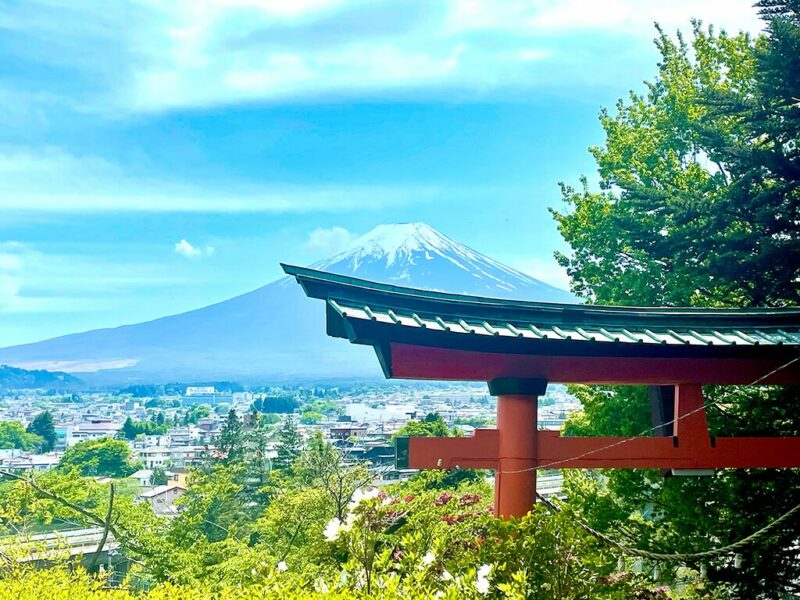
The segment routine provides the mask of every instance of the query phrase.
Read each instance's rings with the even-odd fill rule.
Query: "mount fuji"
[[[227,379],[251,381],[361,377],[378,377],[380,372],[371,350],[326,337],[323,310],[319,303],[309,301],[291,278],[284,277],[248,293],[203,308],[142,323],[73,334],[33,343],[0,349],[0,363],[24,368],[53,369],[77,374],[85,381],[110,384]],[[558,302],[576,302],[572,295],[489,258],[448,237],[424,223],[381,225],[355,241],[348,250],[315,264],[313,268],[403,286],[492,297]]]

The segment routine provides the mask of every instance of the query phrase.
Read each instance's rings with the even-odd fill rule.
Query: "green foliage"
[[[300,420],[301,423],[307,425],[315,424],[319,423],[324,420],[325,416],[322,413],[314,411],[307,411],[301,413]]]
[[[476,428],[492,428],[495,424],[495,419],[491,418],[471,417],[466,418],[462,417],[459,417],[453,420],[453,425],[467,425]]]
[[[311,411],[312,412],[320,413],[327,416],[334,416],[343,415],[345,411],[344,406],[331,400],[317,399],[313,399],[313,400],[304,404],[301,408],[300,412],[303,413]]]
[[[49,411],[44,411],[36,416],[27,428],[27,432],[39,436],[44,440],[41,446],[41,452],[49,452],[54,449],[57,441],[57,435],[55,430],[53,416]]]
[[[239,453],[243,451],[242,442],[242,433],[243,429],[241,421],[234,410],[230,409],[216,441],[219,452],[226,457],[226,459],[233,460]]]
[[[161,423],[157,420],[143,421],[135,421],[129,416],[125,421],[121,430],[122,436],[126,439],[133,440],[139,435],[162,435],[167,432],[168,427],[164,422],[164,418],[163,413],[158,413],[161,417]]]
[[[340,450],[325,442],[320,432],[315,432],[302,453],[294,463],[294,470],[297,483],[304,487],[310,487],[322,490],[327,498],[331,511],[331,515],[343,520],[346,507],[357,490],[371,482],[373,478],[364,464],[354,464],[347,452]]]
[[[33,433],[28,432],[19,421],[0,421],[0,448],[14,448],[26,451],[34,450],[41,447],[45,442],[43,438]]]
[[[459,436],[460,432],[450,429],[438,413],[430,413],[421,420],[410,420],[400,428],[396,434],[397,437],[436,437]]]
[[[151,485],[155,486],[166,485],[169,481],[166,470],[163,467],[157,466],[152,469],[150,481]]]
[[[300,454],[302,449],[302,438],[297,428],[293,417],[290,415],[284,421],[279,431],[277,451],[277,457],[274,462],[275,468],[284,469],[289,469]]]
[[[262,425],[274,425],[281,422],[281,418],[278,414],[274,413],[259,413],[259,423]]]
[[[184,425],[192,424],[196,424],[202,418],[207,417],[211,414],[211,410],[208,406],[204,405],[200,405],[191,410],[187,411],[184,417]]]
[[[127,477],[138,469],[141,465],[133,461],[130,447],[125,441],[108,438],[100,438],[82,441],[67,449],[58,467],[59,471],[66,472],[73,469],[84,476],[104,476],[118,478]]]
[[[291,396],[263,396],[254,400],[252,407],[261,412],[266,413],[275,413],[290,414],[294,412],[298,405],[297,400]]]
[[[59,566],[37,572],[21,566],[0,568],[0,598],[143,598],[356,598],[415,599],[439,597],[455,600],[485,598],[666,598],[666,594],[638,575],[615,573],[616,556],[577,525],[568,508],[556,515],[539,508],[520,521],[502,522],[491,517],[491,489],[484,480],[464,482],[444,491],[431,484],[439,475],[431,473],[379,490],[369,488],[363,467],[347,465],[347,457],[315,435],[290,471],[272,472],[269,496],[254,499],[245,496],[244,458],[227,462],[215,460],[193,474],[188,492],[180,501],[182,512],[170,521],[155,517],[146,503],[135,504],[124,495],[115,500],[114,521],[124,551],[135,560],[129,580],[117,589],[102,578]],[[18,523],[32,518],[81,520],[81,514],[53,500],[39,496],[22,480],[3,496],[4,519]],[[109,496],[107,488],[72,471],[48,473],[36,478],[39,485],[99,515],[106,514]],[[679,597],[698,598],[692,591]]]
[[[618,102],[614,115],[604,109],[599,117],[607,138],[603,146],[592,149],[600,176],[600,190],[592,190],[585,178],[578,189],[562,186],[566,211],[552,211],[572,253],[557,256],[572,278],[572,290],[592,303],[635,305],[755,306],[797,304],[800,299],[800,150],[797,146],[800,118],[797,94],[800,85],[800,9],[796,2],[762,1],[768,20],[767,35],[754,39],[744,34],[732,36],[695,24],[691,41],[674,40],[660,31],[656,43],[661,56],[656,77],[644,95],[634,94]],[[655,471],[610,470],[595,478],[572,473],[567,477],[568,496],[592,526],[635,541],[635,545],[670,552],[696,552],[738,541],[794,506],[800,498],[800,482],[795,471],[729,470],[708,478],[663,478]],[[724,393],[727,401],[713,404],[708,414],[712,435],[800,435],[800,391],[796,388],[721,389],[709,387],[703,391],[713,403]],[[727,557],[710,561],[706,568],[714,585],[737,584],[737,597],[754,598],[796,593],[800,569],[796,522],[748,549],[741,569],[733,569]],[[583,413],[572,417],[565,428],[567,435],[634,435],[650,428],[649,404],[643,388],[572,388],[583,404]]]

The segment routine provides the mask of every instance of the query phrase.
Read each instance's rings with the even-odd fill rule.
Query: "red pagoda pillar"
[[[545,393],[547,382],[542,379],[499,378],[489,382],[489,393],[497,398],[498,465],[496,470],[494,511],[496,516],[506,518],[523,516],[531,510],[536,501],[536,466],[538,397]]]

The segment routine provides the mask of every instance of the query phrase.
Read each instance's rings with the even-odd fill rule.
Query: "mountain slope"
[[[76,387],[80,384],[80,380],[69,374],[61,372],[53,372],[42,370],[27,370],[0,364],[0,389],[10,390],[15,389],[71,389]]]
[[[282,278],[258,289],[223,302],[192,311],[137,324],[68,335],[35,343],[0,349],[0,362],[28,368],[45,368],[85,374],[81,378],[118,383],[137,381],[152,382],[220,378],[239,379],[379,376],[379,369],[368,348],[354,346],[325,336],[324,310],[320,303],[308,300],[291,278]],[[571,295],[484,256],[421,223],[380,226],[358,240],[346,251],[312,266],[362,278],[415,287],[479,295],[558,302],[575,301]]]

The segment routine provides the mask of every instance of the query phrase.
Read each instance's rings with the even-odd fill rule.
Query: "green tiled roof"
[[[368,323],[385,325],[395,329],[425,331],[426,336],[436,333],[446,334],[452,345],[454,335],[475,338],[512,339],[542,342],[546,340],[575,343],[625,346],[640,345],[710,347],[800,346],[800,308],[765,309],[645,308],[513,301],[413,289],[377,283],[300,267],[282,265],[286,273],[295,277],[309,296],[326,300],[329,307],[329,334],[353,338],[344,324]],[[341,323],[330,323],[337,316]]]

